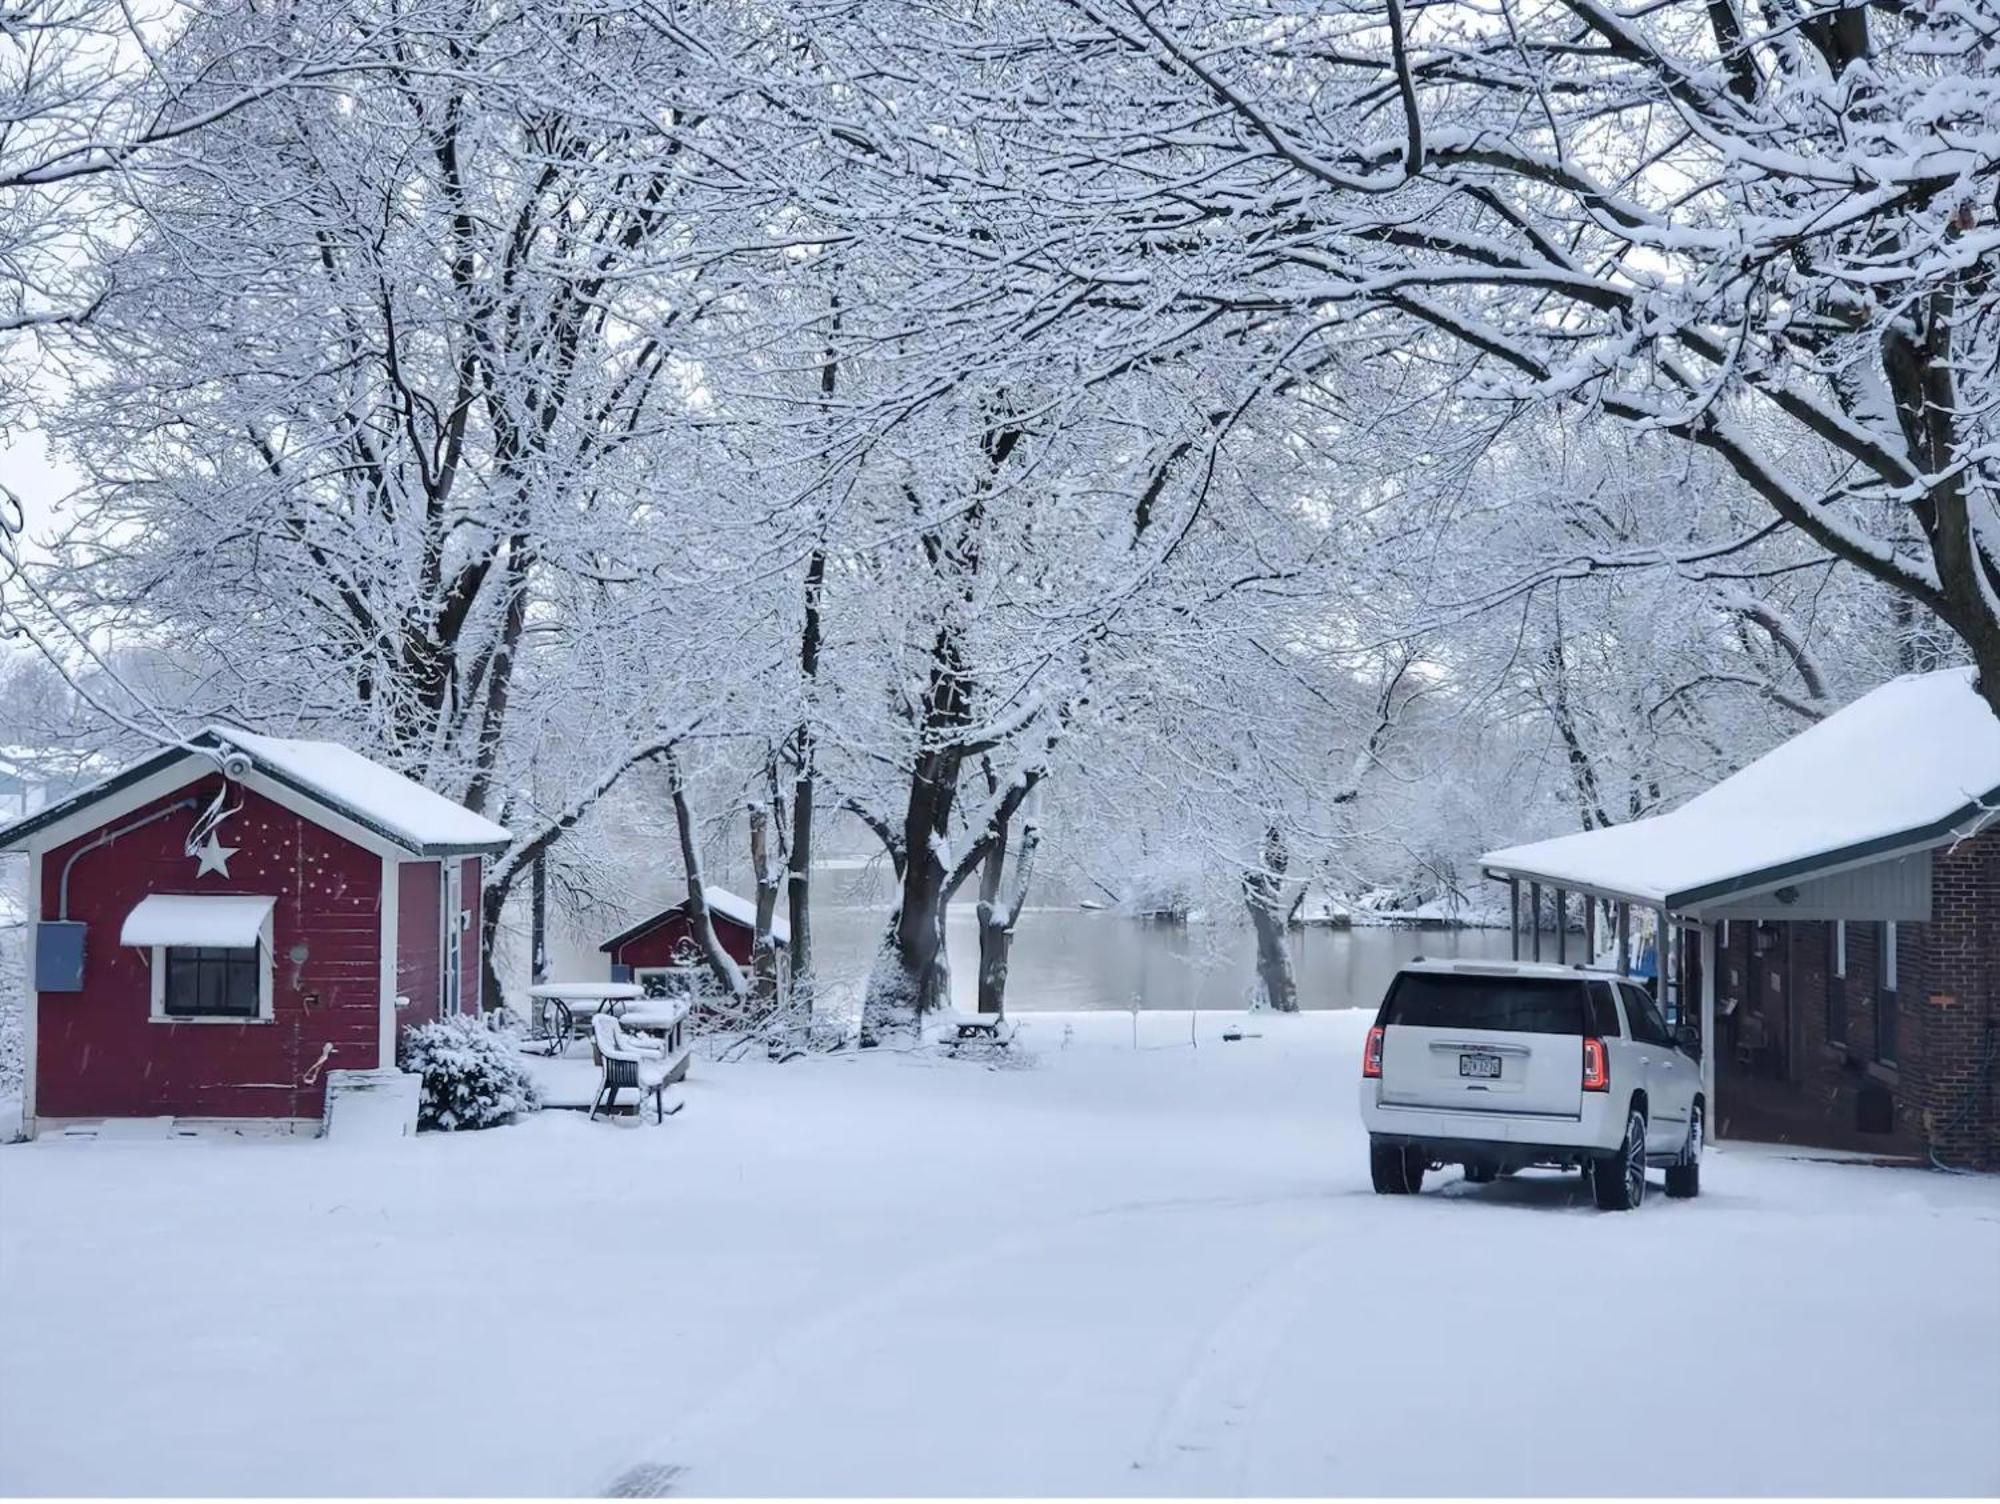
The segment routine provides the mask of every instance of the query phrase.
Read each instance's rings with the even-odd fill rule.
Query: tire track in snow
[[[1088,1239],[1122,1219],[1322,1203],[1325,1194],[1316,1188],[1296,1194],[1202,1198],[1165,1198],[1113,1204],[1066,1214],[977,1248],[917,1263],[887,1282],[833,1305],[768,1347],[761,1356],[666,1430],[635,1441],[626,1454],[647,1459],[624,1466],[598,1484],[597,1496],[634,1496],[634,1480],[657,1475],[702,1493],[701,1463],[720,1454],[742,1433],[771,1423],[782,1409],[786,1385],[816,1357],[846,1347],[847,1335],[888,1311],[902,1309],[937,1288],[965,1284],[991,1265],[1004,1274],[1082,1234]],[[1250,1294],[1270,1278],[1323,1245],[1333,1234],[1326,1232],[1245,1287]],[[1228,1327],[1243,1298],[1227,1308],[1217,1327]],[[1230,1230],[1241,1237],[1241,1223]]]
[[[1245,1482],[1255,1455],[1254,1443],[1260,1406],[1275,1362],[1295,1330],[1294,1319],[1318,1283],[1301,1275],[1350,1229],[1336,1220],[1244,1282],[1204,1333],[1200,1346],[1163,1403],[1143,1456],[1132,1465],[1143,1474],[1150,1492],[1240,1497],[1250,1491]]]
[[[916,1264],[886,1283],[835,1304],[772,1345],[753,1364],[720,1387],[651,1446],[631,1450],[671,1461],[643,1461],[622,1467],[595,1491],[598,1497],[618,1497],[636,1474],[657,1472],[676,1478],[697,1465],[678,1460],[710,1453],[716,1441],[767,1421],[785,1376],[797,1369],[808,1355],[828,1347],[853,1326],[901,1304],[935,1284],[965,1278],[986,1265],[1017,1260],[1108,1214],[1103,1208],[1060,1217],[976,1249]]]

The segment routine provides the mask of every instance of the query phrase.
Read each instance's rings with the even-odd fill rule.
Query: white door
[[[1671,1152],[1684,1144],[1696,1079],[1684,1067],[1691,1064],[1675,1047],[1664,1020],[1649,994],[1636,984],[1622,983],[1629,1031],[1645,1072],[1649,1107],[1648,1144],[1650,1152]]]

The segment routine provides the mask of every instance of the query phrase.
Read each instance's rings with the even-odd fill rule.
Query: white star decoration
[[[228,877],[228,861],[240,848],[221,846],[217,834],[210,832],[204,845],[192,852],[198,863],[197,877],[213,872],[224,877]]]

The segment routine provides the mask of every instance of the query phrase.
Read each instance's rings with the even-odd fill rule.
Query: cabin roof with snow
[[[506,829],[338,743],[261,735],[214,724],[180,745],[166,748],[1,830],[0,850],[20,848],[34,835],[190,756],[203,755],[220,761],[233,753],[246,757],[257,772],[342,816],[397,847],[423,857],[495,853],[504,850],[512,839]]]
[[[1935,846],[1974,832],[2000,807],[2000,721],[1974,688],[1972,669],[1956,668],[1896,679],[1874,690],[1668,813],[1620,825],[1505,848],[1485,854],[1482,864],[1493,877],[1560,886],[1677,910]]]
[[[756,919],[756,907],[754,902],[728,890],[706,883],[703,887],[704,898],[713,915],[754,933]],[[686,914],[689,901],[683,900],[657,912],[604,942],[599,950],[609,953],[671,920]],[[773,939],[779,945],[790,945],[789,922],[774,913],[772,924]]]

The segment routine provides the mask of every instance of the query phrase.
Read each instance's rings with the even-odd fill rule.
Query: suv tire
[[[1413,1148],[1370,1144],[1370,1165],[1373,1188],[1379,1194],[1414,1194],[1419,1192],[1428,1161],[1421,1152]]]
[[[1700,1195],[1700,1163],[1703,1144],[1703,1108],[1701,1102],[1695,1102],[1690,1115],[1688,1140],[1678,1162],[1667,1169],[1665,1179],[1665,1193],[1669,1198],[1690,1199]]]
[[[1635,1106],[1629,1113],[1624,1141],[1619,1149],[1594,1160],[1590,1179],[1596,1205],[1601,1211],[1635,1211],[1643,1202],[1645,1189],[1647,1121],[1643,1111]]]
[[[1495,1167],[1488,1165],[1468,1165],[1463,1168],[1463,1178],[1467,1183],[1480,1185],[1492,1183],[1498,1178],[1498,1172]]]

